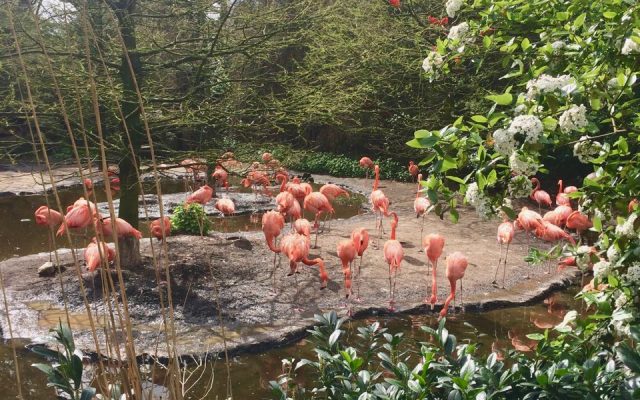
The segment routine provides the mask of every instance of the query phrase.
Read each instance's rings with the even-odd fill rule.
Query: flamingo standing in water
[[[194,192],[189,195],[188,196],[185,202],[186,204],[197,203],[203,205],[207,204],[213,196],[214,190],[209,185],[204,185],[198,189]]]
[[[368,231],[364,228],[355,228],[351,234],[351,238],[356,248],[357,254],[360,258],[360,260],[357,271],[356,280],[356,301],[360,301],[359,290],[359,282],[361,274],[361,268],[363,260],[363,255],[365,251],[368,247],[369,239],[369,235]]]
[[[460,252],[456,251],[448,256],[446,260],[446,269],[445,274],[450,283],[450,293],[445,301],[442,309],[440,312],[440,318],[446,316],[451,301],[455,299],[457,282],[460,279],[460,286],[461,298],[462,296],[462,278],[464,277],[468,262],[466,257]]]
[[[165,216],[163,218],[159,218],[155,220],[150,223],[150,234],[154,237],[161,241],[166,239],[170,235],[171,231],[171,222],[169,217]]]
[[[409,161],[408,170],[413,179],[417,181],[418,176],[419,172],[419,168],[413,161]]]
[[[316,235],[315,239],[314,248],[318,247],[317,246],[317,242],[319,230],[319,226],[318,221],[321,213],[325,212],[327,216],[330,214],[334,214],[334,210],[326,196],[319,192],[313,192],[305,197],[303,206],[305,210],[309,211],[315,215],[314,223],[314,227],[316,231]]]
[[[556,242],[565,239],[573,245],[575,245],[575,241],[572,236],[561,228],[547,221],[543,221],[541,225],[537,227],[535,233],[537,237],[545,241],[550,242]],[[551,273],[551,266],[548,262],[548,270],[546,273]]]
[[[342,196],[347,197],[345,198],[350,198],[349,193],[344,189],[334,184],[324,184],[318,191],[323,194],[328,199],[330,203],[333,203],[336,198]],[[329,231],[330,229],[330,219],[329,221]]]
[[[545,191],[540,189],[540,183],[538,179],[534,177],[530,181],[536,185],[529,197],[537,203],[539,207],[539,212],[542,205],[549,207],[551,207],[552,203],[550,195]]]
[[[275,291],[276,279],[275,275],[276,269],[276,261],[277,255],[282,251],[276,245],[275,241],[280,234],[285,224],[284,218],[278,211],[267,211],[262,218],[262,229],[268,246],[271,251],[274,252],[274,257],[272,273],[273,279],[273,287]]]
[[[228,173],[219,163],[215,168],[213,173],[211,175],[217,185],[223,187],[228,191],[229,187],[228,178]]]
[[[313,189],[310,185],[305,183],[303,184],[298,177],[294,177],[291,182],[290,182],[285,186],[287,191],[288,191],[295,197],[298,202],[302,205],[305,199],[305,197],[312,193]]]
[[[275,178],[276,182],[280,183],[280,187],[279,192],[281,193],[287,191],[288,183],[288,175],[285,173],[277,173]]]
[[[94,218],[101,218],[96,208],[95,204],[81,197],[81,198],[72,205],[67,208],[67,213],[64,217],[62,223],[56,233],[56,236],[61,236],[65,233],[67,229],[78,229],[85,228],[91,224]]]
[[[235,214],[235,205],[231,199],[227,198],[221,198],[216,201],[215,208],[225,217]],[[224,230],[227,231],[227,221],[223,217]]]
[[[374,213],[376,217],[376,228],[379,233],[379,240],[381,239],[383,230],[383,217],[388,215],[389,200],[386,196],[382,190],[378,189],[380,172],[379,166],[375,164],[374,168],[375,178],[370,199]],[[380,215],[380,219],[378,222],[378,212]]]
[[[385,244],[383,250],[384,256],[386,261],[389,265],[389,290],[390,294],[389,307],[390,311],[395,311],[395,290],[397,274],[404,257],[403,249],[401,243],[396,238],[396,230],[398,223],[398,215],[394,212],[389,213],[393,218],[391,225],[391,235],[389,240]]]
[[[416,217],[418,218],[422,216],[422,220],[420,237],[423,237],[424,219],[428,209],[430,207],[430,203],[428,199],[424,197],[420,196],[422,174],[418,174],[417,180],[418,186],[416,193],[416,197],[414,201],[414,210],[416,213]]]
[[[427,275],[429,272],[429,263],[433,266],[432,274],[431,297],[429,298],[425,297],[424,303],[430,303],[432,310],[437,300],[437,262],[442,254],[445,242],[444,236],[437,234],[429,234],[423,238],[422,245],[428,261],[427,268]]]
[[[281,191],[276,197],[275,199],[277,210],[284,215],[286,215],[291,207],[292,207],[294,202],[297,202],[291,193],[286,191]]]
[[[51,209],[46,206],[41,206],[34,213],[36,225],[45,226],[48,228],[48,247],[49,251],[50,263],[52,260],[53,232],[55,227],[62,223],[64,217],[58,211]]]
[[[506,267],[509,247],[514,237],[515,233],[514,224],[505,218],[502,223],[498,226],[497,233],[497,241],[500,245],[500,253],[499,260],[494,276],[493,284],[497,286],[497,277],[498,271],[502,262],[502,255],[503,245],[507,244],[506,245],[506,251],[504,257],[503,272],[502,287],[504,290],[505,286]]]

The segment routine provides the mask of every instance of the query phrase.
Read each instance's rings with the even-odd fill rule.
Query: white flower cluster
[[[519,151],[514,151],[509,158],[509,164],[511,171],[517,175],[530,176],[535,175],[538,170],[538,163],[531,157]]]
[[[612,321],[612,325],[619,336],[624,337],[628,336],[630,333],[630,327],[629,323],[633,318],[631,314],[623,310],[619,310],[619,314],[624,317],[615,316],[616,312],[614,312],[614,317],[615,317]]]
[[[635,232],[634,225],[636,218],[637,220],[638,214],[632,213],[622,224],[618,224],[615,229],[615,234],[620,237],[629,237],[634,236]]]
[[[445,4],[447,14],[450,18],[454,18],[456,14],[461,8],[463,4],[463,0],[447,0],[446,5]]]
[[[532,190],[532,184],[528,177],[523,175],[519,175],[511,178],[508,184],[508,191],[511,197],[520,198],[529,196]]]
[[[554,54],[558,54],[562,52],[562,50],[566,47],[566,43],[564,41],[558,40],[559,41],[554,41],[551,45],[551,46],[553,50]]]
[[[486,218],[491,215],[493,211],[488,200],[484,194],[480,191],[476,182],[472,182],[467,188],[465,195],[465,201],[474,207],[476,211],[481,218]]]
[[[513,134],[520,134],[524,136],[524,141],[527,143],[537,143],[544,129],[543,125],[539,118],[533,115],[519,115],[513,119],[508,129]]]
[[[588,122],[586,115],[586,107],[582,104],[578,106],[574,105],[570,108],[562,113],[559,119],[559,124],[560,128],[563,133],[568,133],[575,130],[579,130],[587,126]]]
[[[422,67],[425,72],[429,74],[433,74],[436,70],[436,69],[443,65],[444,60],[442,56],[436,51],[431,51],[423,61]]]
[[[636,262],[629,267],[625,275],[626,275],[627,282],[631,284],[632,285],[637,285],[640,281],[640,263]]]
[[[467,22],[463,22],[459,24],[451,27],[449,31],[447,39],[451,40],[461,40],[465,37],[469,30],[469,26]]]
[[[509,156],[514,152],[518,144],[513,133],[506,129],[498,129],[493,133],[494,147],[495,151],[503,155]]]
[[[607,257],[607,259],[611,262],[609,263],[615,264],[618,260],[620,257],[619,250],[613,245],[608,248],[606,253]]]
[[[537,79],[533,79],[528,82],[526,86],[527,90],[527,99],[531,100],[541,94],[553,92],[564,88],[572,83],[572,78],[568,75],[563,75],[555,77],[545,74],[541,74]]]
[[[526,114],[527,110],[527,106],[525,104],[521,104],[517,106],[516,106],[514,110],[514,115],[516,116]]]
[[[594,264],[593,269],[594,277],[599,278],[603,278],[607,276],[611,271],[611,264],[607,261],[602,260]]]
[[[633,53],[640,53],[640,44],[637,43],[630,38],[627,38],[625,41],[621,50],[621,54],[625,55],[629,55]]]
[[[629,299],[624,292],[621,292],[617,297],[615,301],[615,308],[620,309],[622,308],[629,303]]]
[[[598,157],[602,149],[602,144],[596,141],[590,140],[588,136],[582,136],[579,140],[574,146],[573,154],[579,159],[579,161],[586,164]]]

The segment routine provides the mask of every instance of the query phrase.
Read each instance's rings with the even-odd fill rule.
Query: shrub
[[[203,206],[195,203],[176,206],[171,217],[172,230],[179,232],[196,235],[207,235],[211,226],[211,222],[205,213]]]

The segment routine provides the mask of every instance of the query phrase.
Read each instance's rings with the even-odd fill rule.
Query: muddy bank
[[[343,277],[335,248],[338,241],[348,237],[355,227],[364,227],[374,232],[374,219],[372,213],[331,222],[332,231],[320,234],[319,248],[312,250],[312,256],[320,256],[326,260],[330,280],[327,289],[321,291],[317,268],[302,266],[298,276],[286,276],[289,264],[283,259],[275,275],[276,287],[273,291],[272,254],[266,246],[261,232],[222,234],[216,233],[204,238],[184,236],[169,237],[167,264],[159,263],[160,269],[157,276],[149,239],[144,239],[141,246],[145,259],[145,265],[122,273],[137,354],[167,354],[167,339],[160,304],[160,294],[166,304],[169,286],[173,297],[177,352],[181,354],[202,354],[221,351],[223,342],[221,321],[225,326],[228,346],[236,351],[262,349],[300,337],[313,322],[312,315],[334,309],[344,315]],[[468,256],[470,263],[464,282],[463,300],[467,311],[528,303],[547,294],[549,290],[567,286],[576,274],[575,270],[548,275],[544,266],[528,266],[522,261],[525,254],[524,236],[517,236],[510,250],[505,290],[491,285],[499,250],[495,242],[496,222],[480,221],[472,210],[462,210],[460,222],[455,225],[431,215],[426,218],[424,233],[436,232],[445,236],[446,242],[438,273],[438,304],[433,312],[421,302],[427,293],[425,258],[420,249],[420,221],[412,212],[414,185],[383,181],[382,188],[392,201],[391,209],[399,213],[398,238],[404,246],[405,257],[398,276],[396,306],[399,312],[429,313],[438,311],[449,290],[444,274],[444,256],[459,250]],[[64,317],[65,296],[79,347],[91,351],[96,349],[89,327],[82,290],[70,253],[61,254],[61,263],[67,266],[60,276],[44,278],[37,275],[36,270],[49,256],[45,254],[10,259],[0,263],[7,290],[9,310],[15,336],[41,341],[48,336],[48,330]],[[382,256],[384,237],[377,247],[375,238],[365,254],[360,283],[361,303],[351,303],[356,316],[388,313],[388,268]],[[100,350],[105,353],[106,310],[119,304],[119,295],[103,301],[101,276],[85,276],[82,282],[97,330]],[[371,181],[315,176],[317,182],[328,180],[345,185],[356,191],[369,192]],[[3,337],[8,337],[6,318],[2,318]],[[160,246],[154,241],[155,252],[159,256]],[[169,278],[165,274],[165,266],[170,272]],[[385,219],[387,235],[390,226]],[[122,332],[116,332],[115,337],[122,337]]]

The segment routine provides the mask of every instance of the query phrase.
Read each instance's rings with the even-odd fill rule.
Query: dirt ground
[[[223,345],[222,325],[228,346],[233,351],[263,349],[301,337],[313,321],[313,315],[331,310],[346,314],[341,266],[336,254],[336,244],[357,227],[365,227],[374,235],[374,216],[370,212],[344,220],[331,221],[331,230],[320,235],[317,249],[312,249],[312,257],[322,257],[326,262],[329,275],[328,287],[321,291],[317,268],[302,266],[298,276],[287,276],[288,262],[283,259],[275,275],[276,287],[273,291],[272,264],[274,257],[267,247],[261,232],[224,234],[215,232],[208,237],[178,236],[168,238],[168,264],[160,263],[158,275],[153,263],[150,239],[144,239],[141,245],[146,265],[122,273],[137,354],[167,355],[167,342],[160,303],[160,292],[166,305],[169,287],[175,311],[176,347],[179,354],[202,354],[220,351]],[[404,247],[404,259],[397,279],[396,312],[426,313],[438,312],[450,289],[444,273],[445,257],[455,251],[462,251],[470,261],[464,280],[464,312],[479,312],[484,309],[528,303],[541,298],[551,291],[567,286],[576,275],[576,270],[547,274],[543,266],[529,266],[524,262],[525,242],[523,235],[517,235],[510,249],[505,289],[496,288],[492,283],[499,250],[495,237],[498,221],[480,221],[473,210],[461,209],[459,224],[455,224],[432,215],[426,216],[424,233],[440,233],[447,239],[438,270],[438,303],[433,311],[422,303],[428,289],[424,254],[420,248],[420,223],[411,209],[416,190],[413,184],[383,181],[381,187],[392,202],[390,209],[399,214],[398,238]],[[48,257],[48,253],[12,259],[0,263],[6,289],[14,337],[23,337],[45,342],[48,329],[64,317],[65,296],[71,316],[71,323],[80,348],[93,352],[97,348],[88,330],[90,325],[83,299],[83,294],[70,250],[59,255],[66,270],[56,277],[38,277],[36,270]],[[351,302],[355,317],[388,313],[388,267],[382,255],[382,247],[389,234],[389,220],[385,219],[386,235],[378,245],[374,239],[365,253],[360,282],[361,303]],[[106,307],[120,306],[120,294],[108,302],[102,299],[102,277],[85,275],[82,283],[98,329],[100,351],[105,352],[104,332]],[[316,182],[333,182],[367,195],[370,191],[371,180],[345,179],[314,175]],[[2,318],[3,337],[8,337],[6,318]],[[155,254],[160,258],[161,246],[154,241]],[[170,272],[169,280],[164,274],[166,264]]]

